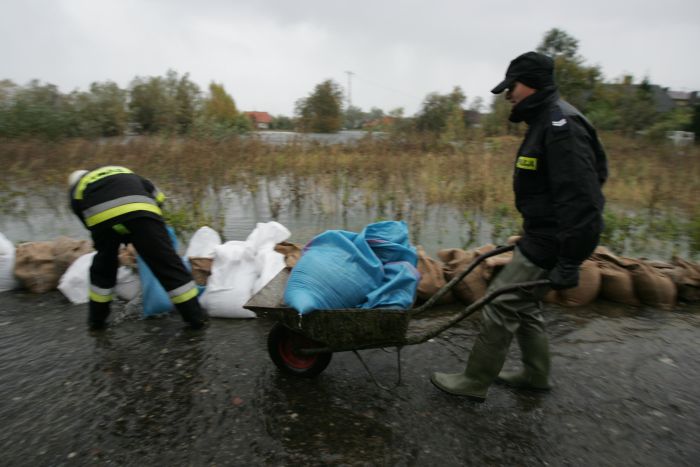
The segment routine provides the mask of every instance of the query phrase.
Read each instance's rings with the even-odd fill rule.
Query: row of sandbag
[[[631,306],[647,305],[664,309],[673,308],[679,300],[688,302],[700,300],[700,265],[675,257],[670,262],[650,261],[616,256],[605,247],[598,247],[592,255],[581,265],[579,286],[559,291],[550,291],[544,298],[545,302],[571,307],[586,305],[597,299],[603,299]],[[423,274],[418,289],[418,298],[427,299],[481,255],[494,249],[495,245],[486,245],[473,250],[447,249],[438,252],[439,261],[428,257],[420,247],[418,269]],[[494,273],[512,259],[512,252],[507,252],[487,259],[452,289],[452,293],[443,298],[444,302],[458,300],[469,304],[483,296]]]
[[[224,317],[248,317],[253,313],[242,308],[243,304],[279,272],[284,266],[293,267],[301,255],[302,245],[285,242],[290,234],[284,226],[275,222],[259,223],[245,241],[231,241],[222,244],[219,235],[209,227],[202,227],[192,237],[185,256],[189,258],[195,280],[207,288],[201,299],[212,315]],[[673,307],[677,301],[700,301],[700,265],[675,257],[670,262],[650,261],[620,257],[600,246],[591,257],[582,264],[579,286],[569,290],[550,292],[544,300],[566,306],[582,306],[598,298],[633,306],[643,304],[663,308]],[[78,258],[92,251],[91,242],[63,237],[53,241],[22,243],[15,248],[0,232],[0,291],[10,290],[20,286],[37,293],[55,289],[68,268]],[[419,245],[417,270],[422,274],[417,290],[418,300],[426,300],[480,255],[494,249],[493,244],[474,249],[445,249],[438,252],[438,260],[431,258]],[[442,299],[443,303],[458,300],[465,303],[471,303],[483,296],[494,273],[510,261],[513,253],[505,253],[487,259]],[[136,264],[133,250],[124,249],[120,255],[121,266],[116,293],[127,301],[134,294],[133,276],[128,273]]]
[[[256,317],[254,313],[243,308],[244,304],[285,266],[284,255],[275,251],[274,246],[290,237],[289,229],[276,222],[259,223],[244,241],[222,242],[218,233],[209,227],[202,227],[191,237],[184,259],[191,266],[193,275],[198,284],[205,286],[199,302],[213,317],[238,318]],[[0,292],[22,287],[36,294],[58,289],[73,303],[87,302],[89,268],[94,250],[90,241],[63,237],[50,241],[20,243],[16,247],[0,233]],[[139,279],[136,257],[133,248],[122,248],[120,252],[120,264],[115,294],[123,300],[131,300],[142,291],[142,283]]]

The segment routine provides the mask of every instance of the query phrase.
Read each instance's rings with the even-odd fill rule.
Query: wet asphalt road
[[[609,304],[598,304],[581,309],[548,309],[552,341],[554,390],[548,394],[526,393],[495,386],[484,405],[439,393],[428,380],[432,370],[461,371],[476,332],[475,321],[467,321],[428,343],[402,349],[403,384],[390,393],[375,387],[353,353],[335,354],[329,367],[316,379],[308,380],[280,375],[267,356],[266,338],[273,321],[263,316],[255,320],[214,320],[209,329],[199,335],[184,331],[177,317],[152,320],[121,320],[99,338],[85,331],[85,306],[71,305],[57,291],[44,295],[10,292],[0,294],[0,466],[80,465],[456,465],[700,466],[700,305],[680,306],[673,312],[625,308]],[[396,353],[373,349],[362,353],[379,379],[388,384],[396,376]],[[506,366],[517,366],[518,352],[513,346]]]

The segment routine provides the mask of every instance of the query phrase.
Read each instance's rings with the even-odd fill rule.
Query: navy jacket
[[[520,249],[532,262],[543,268],[552,269],[560,259],[581,263],[594,251],[603,229],[604,197],[602,187],[608,175],[606,154],[593,127],[577,109],[560,99],[555,86],[538,91],[516,105],[511,114],[511,121],[526,121],[528,129],[516,156],[513,182],[516,206],[523,218],[523,236],[519,242]]]

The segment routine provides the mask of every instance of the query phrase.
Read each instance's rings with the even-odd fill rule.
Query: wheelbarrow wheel
[[[311,378],[316,376],[326,369],[332,358],[332,353],[324,353],[309,355],[300,354],[298,350],[305,348],[311,348],[323,346],[297,332],[291,330],[280,323],[276,323],[269,332],[267,341],[268,351],[273,362],[283,372],[300,377]]]

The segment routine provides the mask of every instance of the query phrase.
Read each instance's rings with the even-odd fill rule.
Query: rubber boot
[[[438,388],[450,394],[463,396],[476,402],[483,402],[486,398],[490,386],[502,368],[512,339],[512,334],[506,329],[491,322],[482,322],[482,329],[469,356],[467,366],[464,372],[450,374],[437,372],[432,375],[431,382]]]
[[[183,320],[188,323],[191,329],[196,330],[204,328],[207,324],[209,319],[208,315],[201,307],[197,299],[193,298],[185,302],[181,303],[175,305]]]
[[[106,321],[110,313],[110,302],[96,302],[91,300],[89,301],[88,320],[88,328],[92,331],[97,331],[105,329],[108,326]]]
[[[547,337],[545,333],[537,332],[536,333],[520,334],[517,336],[522,355],[523,370],[517,371],[504,371],[499,374],[496,381],[515,388],[537,390],[547,390],[551,389],[549,382],[550,358]]]

